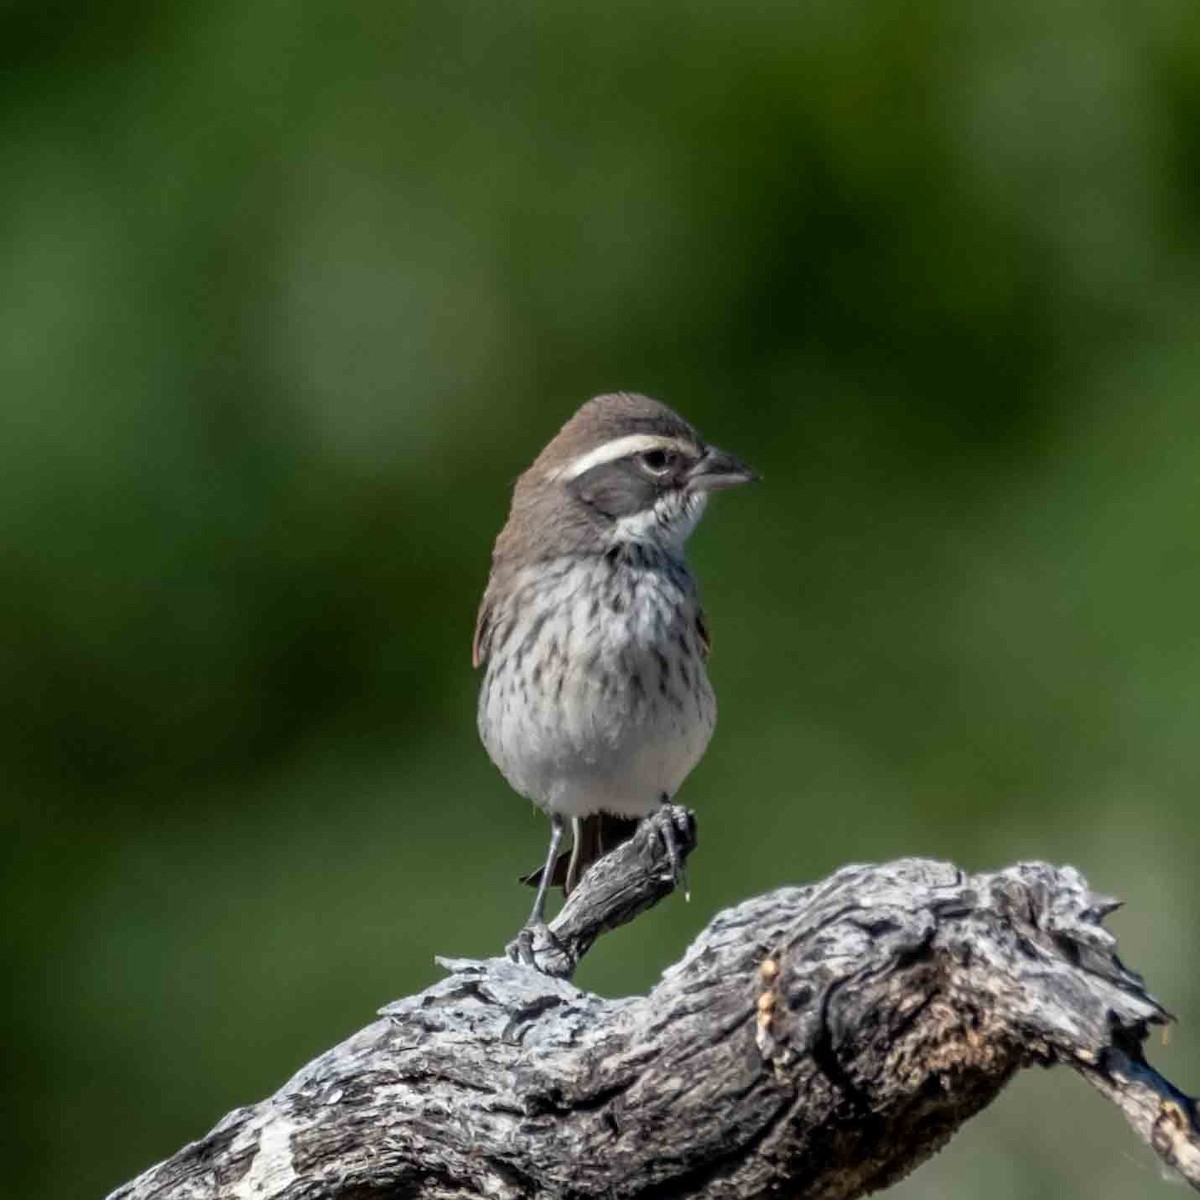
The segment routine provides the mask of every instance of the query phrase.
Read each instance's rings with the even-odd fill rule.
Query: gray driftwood
[[[534,941],[539,964],[558,976],[505,960],[443,962],[449,976],[420,994],[391,1004],[375,1022],[306,1066],[271,1098],[231,1113],[209,1134],[113,1193],[113,1200],[266,1200],[370,1200],[458,1197],[797,1197],[842,1200],[882,1188],[912,1170],[998,1094],[1016,1070],[1034,1064],[1071,1066],[1113,1101],[1161,1158],[1200,1191],[1200,1148],[1195,1103],[1148,1067],[1141,1050],[1149,1027],[1169,1019],[1136,975],[1122,965],[1101,920],[1116,905],[1092,892],[1076,870],[1031,863],[972,877],[943,862],[917,860],[844,868],[822,883],[773,891],[721,913],[648,996],[609,1001],[580,991],[564,978],[598,934],[650,906],[673,887],[658,828],[652,823],[592,869],[552,926]]]

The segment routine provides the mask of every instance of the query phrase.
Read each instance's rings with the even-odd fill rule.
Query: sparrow
[[[713,493],[752,481],[757,475],[739,459],[708,444],[688,422],[665,405],[644,395],[623,392],[592,397],[570,418],[515,483],[507,522],[497,537],[474,633],[473,664],[484,669],[478,704],[478,732],[491,759],[514,790],[550,815],[551,835],[544,867],[526,878],[538,891],[523,934],[543,924],[548,886],[559,883],[568,895],[588,865],[630,833],[638,821],[670,801],[703,754],[713,733],[718,708],[705,666],[712,643],[695,582],[685,561],[685,544]],[[572,851],[559,857],[567,820],[572,824]],[[678,879],[680,861],[668,834],[667,848]]]

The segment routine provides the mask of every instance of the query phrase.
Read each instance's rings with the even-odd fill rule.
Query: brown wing
[[[472,647],[472,664],[476,669],[485,663],[490,653],[492,628],[492,604],[489,588],[484,594],[477,617]]]
[[[706,617],[703,610],[698,607],[695,622],[695,631],[699,641],[703,657],[708,659],[711,649],[711,637]]]

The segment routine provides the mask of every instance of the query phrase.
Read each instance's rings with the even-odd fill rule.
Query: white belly
[[[687,577],[647,570],[639,573],[620,612],[590,603],[600,579],[583,581],[577,573],[526,600],[503,647],[497,648],[481,689],[478,727],[488,752],[514,789],[547,811],[574,817],[603,811],[625,816],[642,816],[673,796],[702,755],[715,725],[716,708],[695,629],[696,600]]]

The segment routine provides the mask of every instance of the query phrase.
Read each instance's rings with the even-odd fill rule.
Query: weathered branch
[[[422,993],[386,1007],[381,1018],[308,1065],[270,1099],[229,1114],[212,1132],[114,1193],[111,1200],[266,1200],[382,1200],[395,1197],[722,1197],[789,1196],[844,1200],[884,1187],[912,1170],[998,1094],[1016,1070],[1031,1064],[1071,1065],[1118,1105],[1135,1131],[1200,1191],[1200,1139],[1195,1102],[1156,1074],[1141,1055],[1148,1028],[1168,1016],[1120,960],[1101,920],[1115,904],[1092,893],[1076,870],[1033,863],[972,877],[940,861],[904,860],[881,866],[849,866],[818,885],[777,890],[721,913],[647,997],[611,1001],[581,992],[564,979],[505,960],[446,962],[448,977]],[[672,885],[659,830],[652,822],[592,869],[535,949],[540,965],[566,975],[598,934],[656,902]]]

